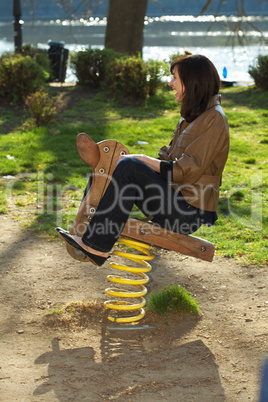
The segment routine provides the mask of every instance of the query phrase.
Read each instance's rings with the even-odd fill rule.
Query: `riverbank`
[[[268,16],[255,15],[246,17],[243,22],[246,33],[243,46],[238,45],[236,40],[233,44],[234,34],[230,28],[238,21],[236,16],[220,16],[215,19],[212,15],[207,15],[195,17],[191,15],[170,15],[155,18],[149,17],[145,18],[143,58],[146,59],[168,60],[170,55],[179,52],[183,54],[186,49],[195,54],[203,54],[212,60],[221,76],[224,66],[227,70],[227,79],[233,81],[253,82],[248,73],[249,66],[253,64],[258,54],[268,54],[268,47],[263,41],[268,38],[267,24]],[[89,46],[103,48],[105,39],[106,18],[92,18],[75,20],[54,19],[45,21],[36,20],[32,22],[26,21],[23,27],[23,43],[37,44],[41,47],[47,49],[49,40],[65,42],[65,46],[71,53]],[[14,51],[13,23],[1,22],[0,27],[0,56],[4,51]],[[74,81],[73,73],[69,67],[65,80]]]

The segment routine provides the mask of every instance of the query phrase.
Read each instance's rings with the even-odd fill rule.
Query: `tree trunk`
[[[133,55],[142,54],[144,19],[147,7],[148,0],[110,0],[105,41],[105,47],[113,49],[119,52],[127,53]]]

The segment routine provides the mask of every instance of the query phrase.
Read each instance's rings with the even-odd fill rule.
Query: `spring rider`
[[[133,254],[128,252],[114,250],[113,254],[119,255],[134,262],[136,266],[131,267],[110,262],[110,266],[115,269],[130,272],[135,275],[135,279],[123,278],[119,276],[110,275],[106,278],[111,282],[129,285],[134,285],[136,291],[130,291],[123,289],[112,288],[106,289],[106,293],[113,296],[126,299],[134,298],[140,300],[136,303],[125,301],[106,301],[105,304],[108,309],[130,311],[139,310],[132,317],[117,317],[109,316],[108,319],[115,323],[128,323],[135,324],[144,317],[145,313],[143,308],[146,302],[143,296],[148,292],[144,285],[150,280],[146,274],[151,270],[151,265],[147,262],[153,259],[154,255],[151,252],[152,247],[158,247],[211,262],[213,258],[215,250],[215,245],[203,239],[189,235],[178,234],[159,227],[150,222],[132,218],[129,218],[118,241],[139,251],[139,254]],[[92,182],[89,190],[83,199],[80,206],[76,217],[70,230],[70,234],[82,237],[90,220],[94,214],[99,202],[107,187],[110,181],[120,155],[129,154],[128,150],[124,145],[117,141],[113,140],[105,140],[95,143],[86,133],[81,133],[77,135],[76,144],[78,152],[82,160],[87,164],[92,167]],[[88,257],[81,251],[67,244],[67,252],[75,259],[84,262],[89,261]]]

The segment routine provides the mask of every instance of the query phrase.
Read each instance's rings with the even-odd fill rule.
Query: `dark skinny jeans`
[[[145,216],[153,216],[152,222],[161,227],[182,234],[190,234],[197,230],[201,225],[201,220],[199,214],[199,209],[187,203],[180,192],[176,192],[167,181],[156,172],[138,159],[132,157],[121,160],[114,171],[112,179],[95,212],[82,238],[83,242],[87,245],[96,250],[104,252],[110,251],[120,235],[135,203]],[[86,192],[89,190],[90,180]]]

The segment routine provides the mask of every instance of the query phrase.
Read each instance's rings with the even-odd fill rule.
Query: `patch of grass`
[[[254,158],[250,158],[244,161],[246,162],[244,163],[249,164],[256,164],[256,159]]]
[[[58,328],[62,327],[67,328],[74,330],[79,330],[89,326],[92,327],[92,325],[100,325],[103,319],[107,319],[107,310],[103,302],[91,301],[84,302],[82,301],[73,301],[64,306],[60,307],[56,307],[55,309],[47,311],[44,318],[44,325]]]
[[[155,312],[161,315],[164,315],[170,312],[187,314],[189,313],[196,314],[200,311],[199,304],[191,294],[184,288],[175,284],[171,284],[158,292],[152,292],[149,296],[147,302],[147,307],[148,311]]]
[[[45,312],[45,316],[59,315],[64,313],[65,310],[64,309],[60,307],[56,307],[56,308],[52,310],[47,310],[49,311]]]
[[[8,212],[7,201],[6,197],[5,186],[0,181],[0,214],[4,214]]]
[[[221,92],[224,96],[224,107],[227,102],[232,102],[232,106],[246,106],[246,108],[257,109],[262,109],[262,114],[267,116],[268,100],[267,91],[262,91],[253,85],[248,87],[241,87],[221,88]]]

